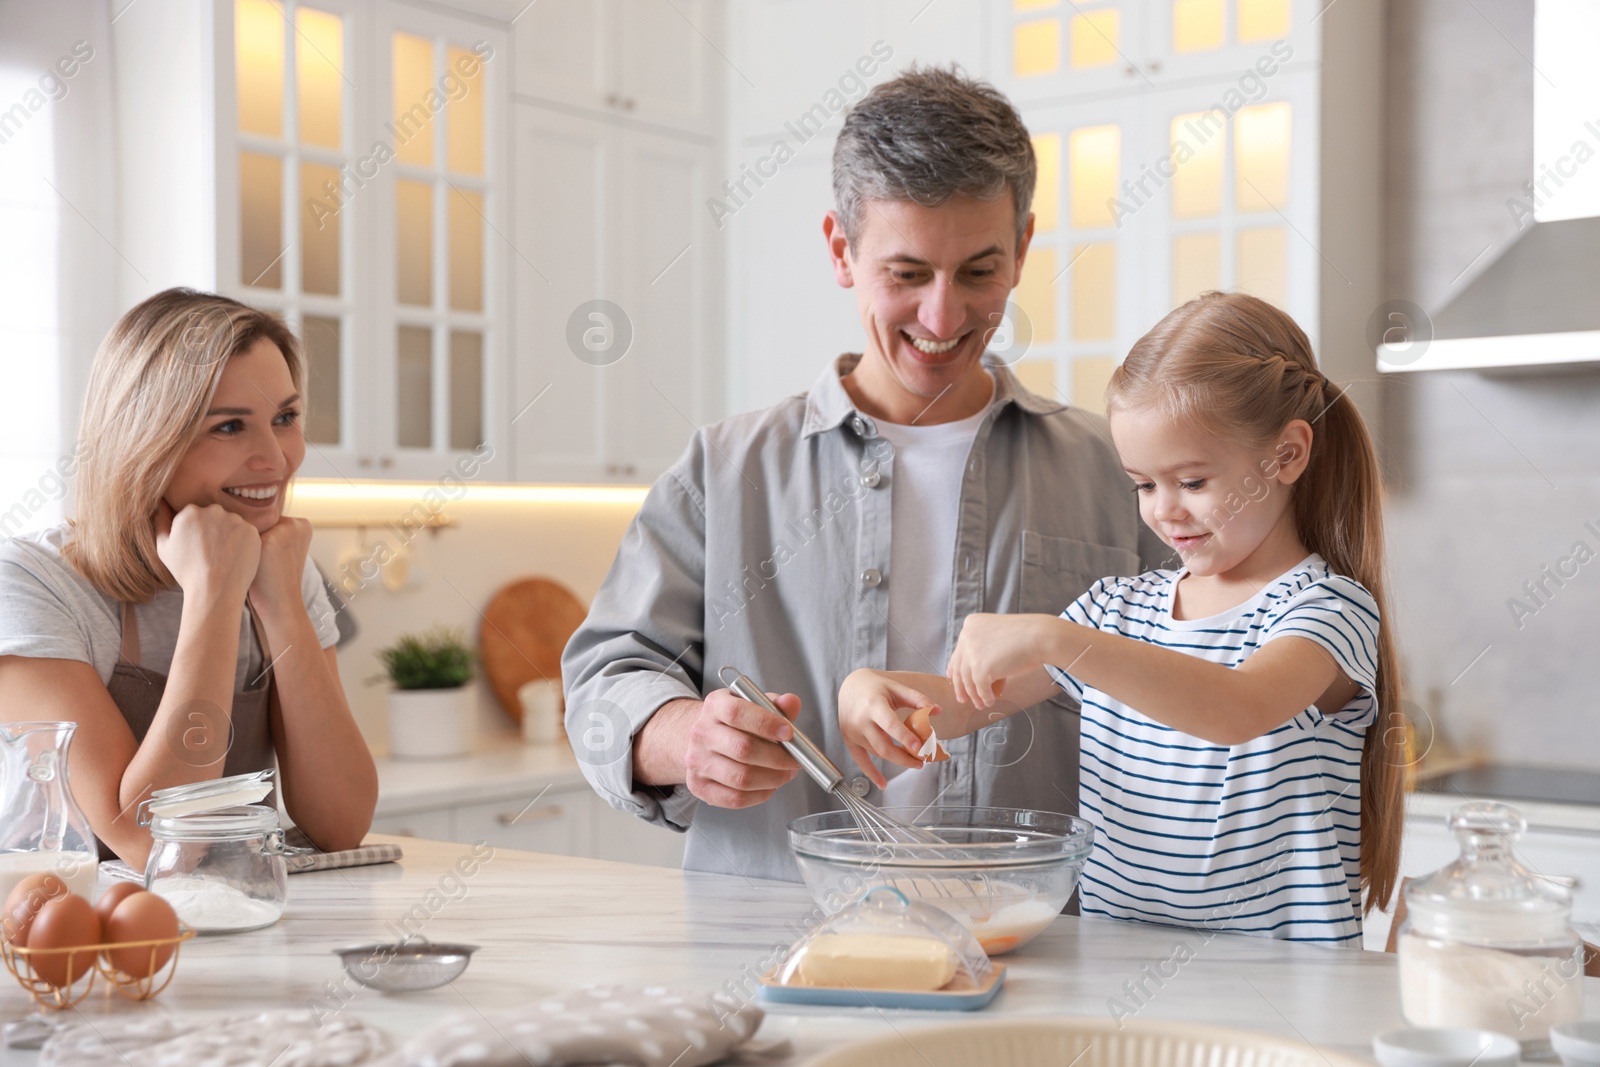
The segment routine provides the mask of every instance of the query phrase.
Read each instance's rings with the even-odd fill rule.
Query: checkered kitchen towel
[[[352,849],[335,852],[314,851],[310,854],[286,857],[287,873],[292,874],[386,863],[400,860],[404,856],[400,846],[392,843],[370,843]],[[286,842],[289,846],[315,848],[309,838],[297,828],[291,828],[286,834]]]

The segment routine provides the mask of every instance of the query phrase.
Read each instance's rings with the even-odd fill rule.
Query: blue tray
[[[1004,980],[1005,965],[994,964],[987,983],[972,990],[921,992],[830,987],[794,986],[776,984],[773,980],[776,968],[760,979],[760,998],[769,1003],[895,1009],[946,1010],[972,1011],[980,1009],[991,1003],[999,993]]]

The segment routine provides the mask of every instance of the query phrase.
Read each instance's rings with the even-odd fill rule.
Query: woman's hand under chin
[[[312,529],[308,520],[282,515],[274,526],[260,534],[260,558],[253,582],[249,586],[249,602],[264,619],[291,608],[303,613],[302,580],[311,540]]]
[[[218,505],[186,505],[176,513],[164,499],[159,501],[156,517],[156,547],[158,556],[186,596],[234,598],[242,602],[257,571],[262,551],[262,537],[248,521]]]

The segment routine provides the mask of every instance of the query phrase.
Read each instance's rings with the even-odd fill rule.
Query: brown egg
[[[0,915],[0,935],[8,942],[21,946],[27,946],[30,929],[40,908],[46,901],[60,898],[70,893],[66,884],[57,874],[45,872],[29,875],[18,882],[7,897]]]
[[[65,896],[46,901],[35,916],[28,938],[29,959],[34,971],[40,978],[59,989],[70,985],[93,969],[95,951],[44,953],[40,950],[73,948],[80,946],[98,946],[101,934],[99,919],[89,901],[68,892]]]
[[[933,705],[916,708],[906,719],[906,724],[922,742],[926,742],[935,729],[930,717]],[[937,746],[937,752],[924,762],[939,762],[951,759],[942,741]],[[917,749],[910,749],[913,755],[917,754]]]
[[[179,933],[178,918],[172,906],[157,894],[141,890],[126,897],[114,909],[106,929],[106,941],[113,943],[176,938]],[[144,978],[160,970],[172,956],[174,945],[166,945],[155,948],[146,947],[109,950],[106,954],[112,966],[131,977]]]
[[[131,882],[117,882],[110,886],[93,904],[101,925],[103,942],[114,941],[109,932],[109,926],[112,913],[119,904],[130,895],[145,891],[139,884]]]

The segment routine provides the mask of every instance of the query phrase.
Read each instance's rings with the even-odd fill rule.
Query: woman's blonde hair
[[[1355,402],[1318,369],[1308,337],[1286,313],[1248,294],[1208,292],[1171,312],[1133,346],[1125,362],[1114,372],[1107,389],[1108,412],[1155,407],[1200,430],[1256,446],[1270,445],[1292,420],[1304,420],[1314,429],[1308,466],[1292,487],[1291,504],[1298,534],[1308,549],[1323,556],[1332,571],[1359,581],[1375,599],[1379,613],[1377,691],[1378,716],[1365,738],[1360,774],[1360,878],[1368,909],[1387,906],[1397,878],[1403,820],[1405,743],[1395,642],[1387,622],[1381,473],[1374,445]]]
[[[277,346],[285,358],[296,391],[304,393],[305,365],[299,343],[281,318],[222,296],[174,287],[150,297],[123,315],[99,346],[92,368],[82,411],[75,517],[63,554],[99,591],[124,603],[142,603],[172,582],[156,551],[155,517],[159,502],[189,448],[210,405],[229,359],[265,338]]]

